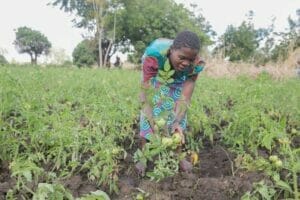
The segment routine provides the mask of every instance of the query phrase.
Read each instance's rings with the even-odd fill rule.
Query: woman
[[[169,62],[171,69],[175,71],[172,77],[174,81],[166,85],[168,88],[167,96],[172,98],[175,103],[173,115],[168,116],[167,120],[167,124],[171,131],[171,133],[178,132],[182,139],[181,144],[185,143],[184,131],[186,130],[187,120],[187,116],[186,114],[187,108],[190,103],[193,92],[198,75],[204,68],[200,65],[204,63],[200,58],[198,54],[200,49],[200,41],[197,35],[190,31],[183,31],[178,34],[174,40],[171,40],[163,38],[157,39],[154,41],[147,47],[142,59],[142,82],[141,80],[142,91],[140,95],[140,99],[143,105],[141,110],[140,123],[141,149],[145,144],[147,140],[149,140],[154,132],[155,122],[154,118],[160,115],[165,110],[163,106],[158,104],[152,106],[147,95],[150,88],[159,88],[161,84],[158,78],[158,70],[162,70],[166,62]],[[180,164],[181,169],[185,171],[191,170],[192,165],[185,160],[182,160]],[[142,166],[139,162],[136,167],[142,174],[144,171],[146,166]]]

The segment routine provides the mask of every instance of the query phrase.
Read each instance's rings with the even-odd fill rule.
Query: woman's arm
[[[147,94],[151,88],[150,87],[150,83],[148,82],[142,82],[141,85],[140,100],[142,107],[142,111],[146,117],[152,129],[154,128],[154,122],[152,112],[152,108],[150,100],[147,98],[149,98],[149,94]]]
[[[151,89],[152,89],[150,82],[151,78],[157,75],[158,69],[158,62],[156,58],[152,57],[148,56],[150,57],[146,57],[143,62],[143,66],[141,88],[140,99],[142,106],[142,112],[144,113],[148,120],[152,129],[154,128],[154,122],[152,112],[151,100],[148,98],[151,98],[149,94],[151,93]]]
[[[179,123],[185,116],[188,108],[190,104],[192,95],[195,87],[195,80],[191,79],[188,79],[184,84],[182,90],[182,95],[180,99],[176,102],[175,119],[172,130],[174,132],[178,132],[181,136],[182,140],[182,144],[186,143],[185,142],[184,138],[183,131]]]

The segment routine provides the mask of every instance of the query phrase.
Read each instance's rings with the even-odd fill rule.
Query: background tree
[[[108,63],[111,56],[112,47],[114,40],[114,34],[111,34],[112,31],[107,28],[106,18],[107,18],[115,12],[118,7],[116,1],[112,0],[56,0],[51,3],[55,6],[58,6],[66,12],[70,12],[75,13],[76,17],[73,21],[76,27],[80,28],[84,28],[88,30],[93,33],[98,45],[97,50],[98,48],[97,61],[99,66],[106,65],[107,61]],[[116,18],[113,19],[116,20]]]
[[[0,66],[3,65],[9,64],[8,63],[8,62],[5,57],[1,54],[0,55]]]
[[[8,64],[8,62],[4,55],[7,53],[7,50],[3,48],[0,47],[0,65],[4,65]]]
[[[293,51],[300,46],[300,9],[296,10],[297,15],[297,19],[288,18],[289,28],[288,32],[275,32],[275,18],[272,19],[272,23],[269,27],[265,28],[254,29],[252,21],[254,14],[251,10],[248,14],[248,20],[243,21],[240,26],[236,27],[229,25],[226,30],[224,34],[219,38],[219,43],[214,50],[214,53],[221,51],[225,57],[229,57],[231,61],[249,61],[259,65],[263,65],[270,61],[280,61],[284,60],[288,57],[289,53]]]
[[[124,47],[123,51],[129,51],[131,46],[134,54],[129,58],[139,59],[141,56],[145,48],[150,42],[159,37],[174,38],[178,32],[187,29],[196,32],[199,36],[202,44],[206,45],[210,43],[210,39],[207,34],[203,30],[204,26],[199,19],[194,16],[192,12],[185,8],[184,8],[182,4],[177,4],[171,0],[122,0],[122,9],[119,14],[119,22],[117,28],[117,34],[116,38],[120,45]],[[136,62],[140,60],[132,60]]]
[[[226,30],[224,34],[220,37],[219,41],[219,45],[214,49],[214,52],[217,52],[222,51],[224,57],[229,57],[230,62],[231,61],[249,61],[253,56],[255,52],[259,45],[260,36],[254,28],[254,26],[252,22],[253,15],[254,15],[253,11],[248,11],[250,12],[246,15],[248,19],[243,21],[240,26],[236,27],[232,26],[234,25],[229,25]]]
[[[256,50],[253,56],[253,60],[256,65],[264,65],[271,60],[272,55],[271,52],[274,47],[276,40],[277,35],[276,34],[274,31],[275,25],[274,25],[276,18],[273,18],[272,21],[271,25],[268,26],[270,27],[264,28],[260,28],[256,30],[257,38],[258,38],[259,46]]]
[[[51,44],[48,40],[46,36],[45,36],[41,33],[40,32],[27,27],[19,27],[16,32],[16,40],[15,38],[14,44],[16,48],[19,53],[26,53],[30,55],[32,64],[37,64],[37,59],[40,55],[45,54],[46,56],[49,52],[50,47],[51,49]]]
[[[199,35],[203,45],[210,44],[210,39],[203,29],[206,29],[204,17],[200,18],[196,17],[192,12],[184,8],[182,4],[178,5],[173,0],[155,0],[151,1],[145,0],[109,0],[103,1],[87,0],[55,0],[51,5],[58,6],[68,12],[75,12],[76,16],[80,17],[73,20],[76,26],[86,28],[89,30],[97,30],[95,37],[96,40],[100,38],[102,43],[98,42],[97,49],[101,49],[97,57],[102,58],[105,62],[109,62],[110,57],[118,50],[125,52],[132,50],[134,54],[132,57],[136,59],[140,57],[145,47],[155,38],[162,37],[174,38],[177,32],[186,29],[194,31]],[[101,37],[99,34],[99,30],[101,30]]]
[[[288,57],[289,53],[300,47],[300,8],[296,10],[297,17],[296,19],[292,19],[291,17],[288,18],[289,28],[287,32],[283,32],[277,33],[275,33],[281,37],[278,44],[272,50],[271,55],[272,53],[271,59],[274,61],[280,61],[284,60]]]
[[[74,64],[79,67],[89,67],[94,64],[95,64],[97,59],[96,56],[96,50],[95,44],[93,41],[86,39],[85,39],[76,46],[72,54]]]

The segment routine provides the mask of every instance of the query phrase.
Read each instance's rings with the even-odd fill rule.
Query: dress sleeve
[[[192,79],[192,80],[196,81],[198,77],[198,74],[205,68],[202,66],[195,66],[190,74],[188,74],[188,78]]]
[[[145,58],[142,65],[143,65],[142,68],[143,69],[142,74],[142,82],[144,82],[144,83],[148,81],[153,77],[157,75],[158,71],[158,60],[154,57],[153,57],[147,56],[149,57],[145,57]]]

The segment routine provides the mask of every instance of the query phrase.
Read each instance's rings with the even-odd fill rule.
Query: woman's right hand
[[[179,134],[179,135],[181,138],[181,144],[185,144],[185,138],[183,133],[183,129],[182,128],[178,122],[174,122],[176,123],[173,123],[172,130],[172,134]]]

